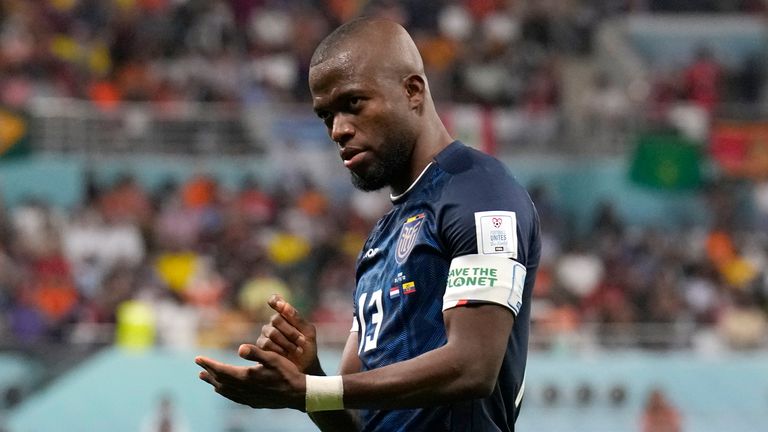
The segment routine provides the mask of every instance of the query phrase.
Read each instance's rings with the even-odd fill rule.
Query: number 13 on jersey
[[[368,295],[370,293],[365,292],[360,295],[358,302],[358,318],[360,322],[360,327],[361,333],[358,354],[369,351],[376,348],[383,317],[382,290],[380,289],[372,292],[369,300]],[[374,327],[369,336],[368,328],[369,324]]]

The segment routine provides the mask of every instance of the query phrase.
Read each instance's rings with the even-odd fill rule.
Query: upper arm
[[[492,386],[495,382],[505,354],[508,341],[514,322],[514,316],[509,309],[495,304],[481,304],[473,306],[450,308],[443,313],[447,336],[446,347],[459,356],[459,363],[471,368],[467,373],[474,376],[487,386]]]
[[[361,363],[358,354],[358,332],[352,330],[349,334],[348,338],[342,353],[342,356],[339,368],[339,373],[341,375],[359,372],[361,369]]]

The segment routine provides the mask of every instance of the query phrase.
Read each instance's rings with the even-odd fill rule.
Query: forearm
[[[356,432],[360,430],[359,421],[355,411],[350,410],[341,410],[337,411],[321,411],[308,413],[309,417],[318,427],[321,431],[332,432]],[[339,374],[350,374],[360,370],[359,358],[357,356],[357,333],[350,333],[348,340],[343,353],[339,370]],[[325,376],[326,374],[322,368],[318,359],[316,359],[307,369],[305,373],[318,376]]]
[[[456,347],[447,345],[407,361],[368,371],[343,375],[344,389],[344,404],[346,408],[387,409],[398,409],[440,405],[485,395],[485,386],[482,372],[472,365],[470,356],[458,351]],[[308,413],[313,422],[323,431],[359,431],[360,427],[355,412],[348,409],[340,411],[323,411]],[[325,375],[321,369],[311,371],[316,375]]]
[[[487,396],[492,389],[498,370],[498,366],[491,375],[487,371],[487,367],[477,360],[477,352],[460,352],[456,347],[447,345],[410,360],[368,371],[344,376],[344,403],[346,408],[391,409],[403,409],[448,404],[461,400],[473,399]]]
[[[339,372],[342,378],[343,407],[347,409],[404,409],[448,404],[487,396],[493,391],[504,356],[514,317],[507,309],[494,305],[481,305],[472,307],[453,308],[444,313],[448,341],[445,345],[409,360],[362,372],[362,367],[357,352],[357,332],[351,333],[345,347]],[[355,430],[355,418],[352,412],[336,411],[311,413],[311,417],[324,430]],[[313,375],[326,375],[316,361],[303,372]],[[494,329],[490,333],[480,329]]]
[[[311,413],[308,413],[310,418],[318,427],[321,431],[328,432],[358,432],[360,429],[356,415],[350,410],[342,410],[338,411],[323,411]]]
[[[323,431],[358,431],[360,427],[355,412],[349,409],[402,409],[444,404],[483,396],[487,393],[485,382],[495,379],[482,371],[484,363],[476,360],[477,351],[469,351],[449,344],[412,359],[369,371],[343,374],[344,402],[345,410],[308,413],[313,422]],[[311,368],[310,372],[314,375],[325,375],[321,368]]]

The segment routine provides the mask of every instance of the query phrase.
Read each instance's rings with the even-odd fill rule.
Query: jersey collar
[[[398,195],[394,195],[390,194],[390,199],[393,203],[397,201],[406,195],[417,185],[420,180],[429,169],[433,165],[434,161],[431,161],[422,171],[419,175],[409,187],[402,193]]]
[[[390,194],[390,200],[394,203],[398,202],[417,186],[426,173],[437,161],[438,165],[442,159],[443,160],[447,158],[464,145],[459,141],[455,140],[434,157],[433,161],[428,164],[410,186],[402,193],[398,195],[394,195]]]

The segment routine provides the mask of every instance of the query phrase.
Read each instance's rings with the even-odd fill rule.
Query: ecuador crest
[[[397,243],[395,259],[398,264],[403,264],[409,255],[415,245],[418,234],[423,223],[425,214],[421,213],[417,215],[409,217],[401,228],[401,232]]]

